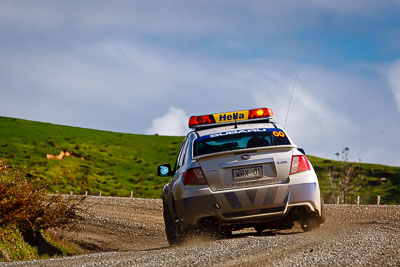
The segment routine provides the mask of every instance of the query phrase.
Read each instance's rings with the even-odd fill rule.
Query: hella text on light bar
[[[214,124],[224,123],[232,123],[245,121],[249,120],[260,119],[272,118],[273,112],[271,108],[259,108],[257,109],[245,110],[230,112],[211,114],[207,115],[195,116],[191,116],[189,120],[189,128],[196,128],[201,127],[210,126]]]

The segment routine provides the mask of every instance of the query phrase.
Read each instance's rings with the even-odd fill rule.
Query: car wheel
[[[326,222],[326,214],[325,210],[324,201],[321,194],[320,198],[321,208],[321,216],[311,216],[301,222],[301,226],[304,232],[308,232],[316,229],[320,227],[320,225]]]
[[[182,240],[182,237],[181,232],[178,225],[176,224],[174,219],[172,219],[176,216],[171,216],[167,205],[165,201],[163,203],[163,214],[165,226],[165,230],[168,242],[170,246],[174,246],[179,244]]]

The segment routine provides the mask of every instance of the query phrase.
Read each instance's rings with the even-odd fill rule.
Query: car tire
[[[316,229],[320,227],[320,225],[326,222],[326,214],[325,210],[324,201],[322,195],[320,195],[321,211],[321,216],[311,216],[301,222],[301,226],[304,232],[308,232]]]
[[[167,240],[170,246],[175,246],[181,243],[182,239],[182,235],[178,225],[177,224],[173,218],[176,216],[171,216],[169,211],[168,206],[164,200],[163,202],[163,215],[164,219],[166,236],[167,236]]]

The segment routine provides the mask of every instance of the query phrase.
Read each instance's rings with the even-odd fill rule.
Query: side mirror
[[[300,151],[303,155],[307,155],[306,154],[303,148],[297,148],[299,152]]]
[[[158,176],[163,177],[165,177],[172,176],[171,171],[171,164],[167,163],[169,164],[165,164],[158,166],[157,171]]]

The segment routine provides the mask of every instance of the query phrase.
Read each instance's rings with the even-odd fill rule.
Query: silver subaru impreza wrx
[[[158,166],[158,175],[163,177],[172,176],[170,182],[164,186],[162,198],[166,235],[170,245],[176,245],[184,239],[185,235],[194,229],[205,229],[221,236],[231,235],[231,231],[253,226],[258,233],[266,229],[291,229],[295,221],[299,222],[305,232],[319,227],[325,220],[325,211],[316,174],[304,151],[296,146],[284,130],[271,120],[274,112],[269,108],[254,109],[198,116],[192,116],[189,121],[189,127],[193,129],[184,139],[174,168],[168,163]]]

